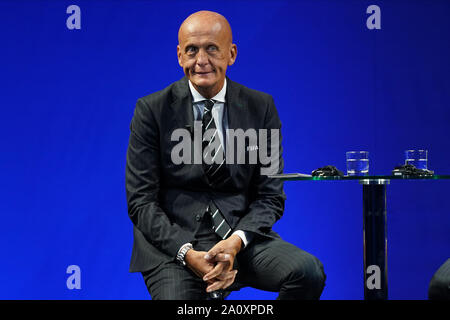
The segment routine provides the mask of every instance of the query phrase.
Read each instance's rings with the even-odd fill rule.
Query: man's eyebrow
[[[189,43],[185,45],[184,48],[184,49],[193,48],[191,47],[197,48],[198,46],[192,43]]]
[[[184,48],[193,47],[207,47],[212,45],[218,47],[219,47],[219,44],[215,42],[210,41],[200,44],[189,43],[185,44]]]

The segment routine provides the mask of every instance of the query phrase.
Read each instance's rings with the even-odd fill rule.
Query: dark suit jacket
[[[282,182],[260,174],[261,164],[258,157],[258,164],[227,164],[231,177],[220,186],[213,188],[209,185],[201,164],[185,164],[175,165],[171,160],[171,150],[179,141],[171,141],[171,134],[176,129],[193,125],[192,99],[186,77],[162,90],[138,99],[130,127],[131,132],[127,154],[126,175],[126,187],[129,216],[134,224],[134,242],[130,268],[130,272],[147,271],[169,260],[174,260],[178,251],[183,244],[194,241],[194,232],[209,203],[213,201],[223,214],[233,230],[243,230],[270,237],[272,225],[283,215],[285,196]],[[228,118],[229,129],[280,129],[281,125],[272,96],[247,88],[227,78],[226,110]],[[278,172],[281,173],[283,167],[280,132],[280,163]]]

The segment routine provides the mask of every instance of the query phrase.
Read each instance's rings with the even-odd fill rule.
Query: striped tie
[[[220,144],[220,139],[219,135],[220,133],[216,127],[212,113],[212,108],[215,103],[211,100],[206,100],[205,103],[202,122],[203,124],[202,128],[203,128],[202,132],[204,137],[202,144],[203,150],[203,166],[206,177],[207,176],[209,183],[213,186],[226,181],[230,176],[226,168],[225,162],[225,158],[222,144]],[[231,232],[231,228],[220,211],[212,201],[206,211],[211,215],[213,223],[213,228],[215,232],[221,239],[225,239]],[[205,163],[205,156],[210,156],[213,160],[211,164]],[[205,132],[210,129],[213,134],[205,137]],[[217,145],[221,145],[218,148]]]
[[[216,234],[222,239],[226,239],[227,237],[230,233],[232,229],[225,219],[223,215],[217,207],[213,202],[211,202],[207,209],[207,214],[208,212],[211,216],[213,221],[213,228]]]
[[[227,172],[225,162],[225,155],[222,144],[221,145],[219,135],[220,133],[216,127],[212,113],[212,108],[215,103],[211,100],[206,100],[203,113],[202,128],[203,139],[202,143],[203,153],[203,169],[211,185],[215,185],[224,180],[227,176]],[[212,161],[211,165],[205,162],[205,157],[211,157]],[[207,130],[214,132],[212,136],[204,136]]]

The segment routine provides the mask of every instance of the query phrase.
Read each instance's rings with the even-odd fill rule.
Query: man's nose
[[[200,49],[198,53],[197,60],[197,64],[201,66],[207,65],[209,63],[208,56],[205,50],[204,49]]]

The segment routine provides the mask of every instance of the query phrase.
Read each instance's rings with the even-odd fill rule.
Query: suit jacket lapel
[[[227,77],[226,109],[227,113],[228,121],[228,128],[233,130],[240,129],[247,130],[249,125],[246,121],[247,117],[246,115],[247,109],[247,101],[243,99],[240,95],[240,89],[239,85],[232,81]],[[235,165],[237,152],[236,143],[234,143],[234,164],[226,163],[231,176],[234,176],[238,167],[239,166]],[[227,152],[230,151],[227,147]],[[227,143],[229,142],[227,138]]]
[[[184,77],[175,83],[173,90],[173,94],[174,100],[171,104],[171,108],[170,112],[174,113],[179,128],[187,128],[187,126],[192,126],[193,129],[194,119],[192,107],[192,98],[189,90],[188,81],[186,77]]]
[[[247,102],[242,100],[239,96],[240,88],[234,82],[227,78],[227,86],[226,101],[227,107],[228,125],[229,129],[234,129],[243,128],[244,122],[242,121],[246,117],[242,117],[242,112],[246,111],[245,110],[244,105]]]
[[[188,170],[187,173],[193,177],[195,176],[202,180],[204,184],[207,184],[207,180],[203,168],[201,164],[194,164],[194,143],[193,139],[194,123],[194,117],[192,103],[192,97],[190,92],[187,78],[185,77],[175,83],[173,90],[173,102],[171,103],[169,112],[175,117],[175,125],[173,130],[180,128],[190,130],[191,142],[191,158],[192,164],[184,168]]]

